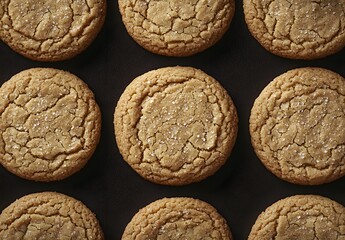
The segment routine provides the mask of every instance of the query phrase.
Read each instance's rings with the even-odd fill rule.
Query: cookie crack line
[[[193,174],[202,174],[208,170],[208,169],[212,168],[213,164],[213,163],[204,158],[199,155],[195,157],[192,162],[187,162],[182,165],[177,170],[173,171],[169,168],[163,167],[165,166],[160,165],[161,168],[172,172],[170,174],[175,173],[175,174],[182,170],[186,170],[188,167],[195,166],[195,164],[193,164],[193,161],[195,161],[197,159],[204,161],[203,168],[198,168],[198,170],[193,172],[195,173]],[[182,177],[179,176],[171,175],[164,175],[164,177],[165,181],[178,180]],[[151,172],[145,174],[147,175],[149,178],[160,178],[162,177],[161,173]],[[140,163],[139,166],[145,164],[145,161],[144,163]],[[220,152],[215,152],[218,153]]]
[[[145,18],[145,21],[159,28],[160,34],[156,36],[158,36],[161,42],[159,43],[165,46],[161,49],[167,48],[170,46],[168,45],[179,43],[184,43],[185,45],[191,42],[193,37],[193,35],[192,34],[188,34],[184,32],[183,33],[190,36],[190,40],[184,39],[186,38],[177,39],[173,41],[170,39],[168,42],[166,35],[170,33],[180,34],[177,31],[172,29],[172,27],[171,25],[170,28],[163,31],[161,29],[162,27],[158,25],[157,25],[151,20],[146,18],[146,16],[139,12],[133,11],[133,12],[138,14]],[[145,41],[149,41],[152,45],[155,45],[152,36],[146,36],[142,35],[138,38]],[[172,21],[172,25],[176,19],[179,20],[180,20],[180,18],[174,17]],[[149,34],[153,34],[155,33],[149,32]]]
[[[166,232],[165,227],[165,225],[170,223],[173,222],[173,223],[180,222],[190,221],[188,226],[186,226],[185,232],[189,231],[187,230],[189,229],[193,229],[200,224],[199,219],[196,219],[191,216],[187,218],[186,214],[190,211],[198,211],[199,214],[203,214],[207,215],[209,221],[207,221],[203,217],[203,224],[208,223],[210,223],[213,227],[214,228],[212,234],[215,231],[219,231],[215,225],[215,220],[213,219],[212,218],[210,214],[205,211],[200,211],[199,209],[197,210],[193,208],[186,208],[186,209],[178,211],[179,210],[174,211],[175,214],[174,214],[170,217],[165,218],[163,223],[158,227],[158,232],[155,237],[157,237],[164,234]],[[211,233],[208,233],[208,238],[209,236]],[[135,239],[138,235],[137,235],[133,238]],[[206,235],[202,237],[207,237],[207,235]]]

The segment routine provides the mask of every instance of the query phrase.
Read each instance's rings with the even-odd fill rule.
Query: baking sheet
[[[97,215],[105,235],[105,239],[120,239],[126,225],[137,211],[151,202],[164,197],[185,196],[201,199],[213,205],[227,220],[235,239],[246,239],[259,213],[274,202],[284,197],[299,194],[319,194],[334,199],[345,206],[345,178],[320,186],[301,186],[288,183],[280,180],[266,170],[256,156],[251,146],[248,125],[250,110],[255,99],[266,85],[275,77],[288,70],[299,67],[311,66],[327,68],[345,76],[345,49],[337,54],[320,60],[304,61],[285,59],[271,54],[262,48],[250,34],[244,21],[242,1],[236,0],[236,12],[230,28],[221,41],[211,48],[194,56],[181,58],[160,56],[151,53],[138,46],[127,33],[122,23],[116,0],[108,1],[106,22],[101,32],[91,46],[82,54],[70,60],[52,63],[37,62],[21,57],[0,41],[0,80],[1,84],[20,71],[34,67],[52,67],[69,71],[84,80],[94,92],[102,113],[102,133],[100,142],[95,153],[84,169],[72,176],[59,182],[43,183],[29,181],[19,178],[0,167],[0,211],[16,199],[33,192],[56,191],[72,196],[83,202]],[[201,182],[185,186],[173,187],[157,185],[144,180],[139,176],[123,161],[115,142],[113,126],[113,114],[116,103],[126,86],[136,77],[150,70],[175,65],[198,67],[218,80],[230,94],[237,108],[239,116],[239,130],[236,144],[228,161],[215,175]]]

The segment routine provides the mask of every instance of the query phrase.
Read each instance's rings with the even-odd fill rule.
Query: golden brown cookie
[[[178,240],[185,239],[202,240],[206,239],[221,240],[231,240],[232,238],[230,231],[225,219],[218,213],[216,209],[207,203],[200,200],[189,198],[175,197],[177,198],[164,198],[156,201],[148,205],[142,209],[135,215],[127,226],[122,236],[122,240],[136,240],[161,239]]]
[[[226,91],[217,81],[200,70],[189,67],[169,67],[151,71],[136,78],[126,89],[118,101],[114,116],[114,122],[116,139],[120,152],[127,163],[144,178],[156,183],[171,185],[181,185],[199,181],[215,173],[225,162],[229,156],[236,139],[238,121],[235,106]]]
[[[6,169],[23,178],[39,181],[47,181],[60,180],[69,176],[81,169],[92,155],[98,143],[100,135],[101,121],[100,111],[93,94],[84,82],[71,73],[49,68],[33,68],[21,72],[15,75],[8,81],[4,83],[0,89],[0,162]]]
[[[321,58],[336,53],[345,47],[345,0],[244,0],[243,2],[245,18],[246,22],[251,33],[264,48],[274,54],[284,57],[295,59],[312,59]]]
[[[150,51],[157,54],[171,56],[189,56],[205,50],[215,44],[223,35],[229,27],[235,11],[235,0],[192,0],[187,1],[171,0],[150,0],[152,1],[138,0],[131,1],[125,0],[118,0],[120,11],[122,15],[122,19],[127,31],[138,44]]]
[[[88,47],[101,29],[106,15],[106,0],[82,0],[78,1],[68,0],[59,1],[53,0],[29,0],[25,1],[19,0],[0,0],[0,38],[15,51],[28,58],[40,61],[58,61],[71,58],[78,54]]]
[[[44,239],[65,239],[86,240],[84,239],[100,240],[104,239],[101,228],[94,214],[81,202],[71,197],[59,193],[51,192],[43,192],[41,193],[29,194],[15,201],[2,211],[0,218],[0,239],[14,240],[27,239],[33,240]]]
[[[333,240],[341,240],[345,239],[345,208],[337,202],[327,198],[315,195],[296,195],[281,200],[268,207],[264,212],[260,214],[251,230],[248,240],[269,240],[273,239],[280,240],[304,239]]]
[[[344,78],[337,74],[328,70],[319,68],[299,68],[287,72],[275,78],[261,93],[254,103],[250,118],[250,132],[253,146],[257,155],[267,168],[280,178],[293,183],[308,185],[316,185],[332,181],[345,175],[345,83]]]

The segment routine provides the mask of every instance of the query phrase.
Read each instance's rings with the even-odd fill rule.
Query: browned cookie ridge
[[[254,102],[250,118],[250,132],[253,146],[257,155],[267,168],[277,176],[289,182],[306,185],[314,185],[321,184],[335,180],[345,175],[345,82],[343,77],[331,71],[320,68],[299,68],[287,72],[277,77],[269,84],[265,88]]]
[[[23,240],[28,239],[32,240],[45,239],[53,239],[98,240],[104,240],[101,228],[94,214],[81,202],[71,197],[59,193],[51,192],[43,192],[41,193],[29,194],[15,201],[2,211],[0,218],[0,239],[13,240]]]
[[[226,91],[217,81],[200,70],[188,67],[168,67],[151,71],[136,78],[126,89],[118,101],[114,116],[114,122],[116,139],[120,152],[127,163],[143,177],[156,183],[171,185],[181,185],[199,181],[215,173],[225,162],[229,156],[235,141],[237,133],[237,113],[233,103]]]
[[[60,70],[48,68],[33,68],[21,72],[15,75],[8,81],[4,83],[0,89],[0,162],[6,169],[19,176],[30,180],[43,181],[61,180],[80,170],[92,155],[98,143],[100,137],[101,119],[100,111],[93,94],[84,82],[72,74]]]
[[[106,0],[77,0],[79,1],[67,0],[58,1],[54,0],[0,0],[0,38],[15,51],[31,59],[41,61],[59,61],[74,57],[88,47],[101,29],[106,15]]]
[[[321,58],[336,53],[345,47],[345,0],[249,0],[244,0],[243,4],[246,22],[251,33],[258,41],[261,45],[269,51],[279,56],[296,59],[312,59]]]
[[[137,43],[146,49],[157,54],[172,56],[187,56],[195,54],[204,50],[215,44],[223,35],[229,27],[235,11],[235,0],[190,0],[186,1],[174,0],[151,0],[153,1],[137,0],[132,1],[126,0],[119,0],[119,8],[122,15],[122,19],[128,32]]]
[[[156,239],[163,240],[167,239],[172,240],[190,239],[197,240],[211,239],[216,240],[231,240],[232,238],[231,233],[225,219],[218,213],[216,209],[207,203],[197,199],[177,197],[178,198],[166,198],[158,200],[148,205],[142,209],[135,215],[127,226],[122,236],[122,240],[141,240]]]
[[[297,239],[340,240],[345,240],[345,208],[340,204],[330,199],[315,195],[296,195],[281,200],[268,207],[264,212],[260,214],[251,230],[248,240],[286,240]]]

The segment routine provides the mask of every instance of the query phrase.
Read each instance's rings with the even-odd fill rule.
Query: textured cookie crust
[[[119,100],[114,115],[114,122],[116,139],[120,152],[129,165],[143,177],[157,183],[171,185],[181,185],[199,181],[213,174],[224,164],[230,153],[236,139],[238,119],[235,107],[227,92],[216,80],[199,70],[188,67],[169,67],[151,71],[136,78],[126,89]]]
[[[165,198],[156,201],[143,208],[135,215],[127,226],[122,236],[122,240],[145,240],[149,239],[162,240],[179,240],[183,239],[198,240],[210,239],[217,240],[231,240],[232,238],[229,228],[224,218],[218,213],[216,209],[207,203],[196,199],[188,198]]]
[[[345,208],[338,203],[330,199],[324,197],[313,195],[297,195],[280,200],[269,207],[264,212],[260,214],[251,230],[248,240],[269,240],[273,239],[278,240],[290,240],[295,239],[312,240],[316,239],[321,240],[345,240]]]
[[[12,240],[58,239],[93,240],[103,240],[103,234],[99,224],[94,214],[81,202],[71,197],[59,193],[49,192],[45,192],[27,195],[19,199],[4,209],[0,216],[0,239]]]
[[[34,60],[43,61],[57,61],[71,58],[78,54],[88,47],[101,29],[106,15],[106,0],[64,0],[60,1],[52,0],[0,0],[0,38],[14,50],[24,56]]]
[[[119,0],[119,7],[123,21],[128,32],[137,43],[146,49],[154,53],[169,56],[187,56],[195,54],[204,50],[215,44],[223,35],[229,27],[235,10],[235,4],[234,0],[190,0],[186,1],[174,0],[153,0],[149,1],[141,0]]]
[[[93,153],[98,143],[100,135],[101,121],[100,111],[93,94],[86,84],[74,75],[60,70],[45,68],[36,68],[20,72],[3,84],[0,90],[0,163],[11,172],[23,178],[39,181],[50,181],[64,179],[82,168]]]
[[[277,77],[266,87],[255,101],[250,118],[250,130],[252,143],[256,153],[267,168],[279,177],[289,182],[308,185],[320,184],[332,181],[345,175],[345,83],[343,77],[326,69],[316,68],[301,68],[289,71]]]
[[[321,58],[330,55],[339,51],[345,46],[345,0],[248,0],[244,0],[243,4],[246,22],[251,33],[258,41],[261,45],[269,51],[279,56],[296,59],[312,59]]]

